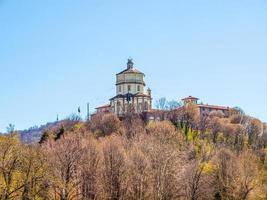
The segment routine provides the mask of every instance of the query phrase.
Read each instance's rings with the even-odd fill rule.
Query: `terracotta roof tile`
[[[110,104],[107,104],[94,108],[97,109],[103,108],[110,107]]]
[[[188,96],[188,97],[181,99],[184,100],[191,99],[198,100],[198,98],[192,96]]]
[[[215,109],[224,110],[229,110],[230,108],[229,107],[221,106],[211,105],[197,104],[198,107],[207,108]]]
[[[117,75],[125,73],[135,73],[144,74],[135,68],[129,68],[131,69],[126,69],[119,73]]]

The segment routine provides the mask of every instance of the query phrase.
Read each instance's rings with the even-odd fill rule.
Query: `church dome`
[[[134,67],[134,63],[133,63],[132,59],[128,59],[127,65],[127,69],[126,69],[116,75],[131,73],[140,74],[144,75],[142,72],[138,70]]]

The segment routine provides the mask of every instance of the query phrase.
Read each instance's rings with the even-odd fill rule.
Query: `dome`
[[[138,70],[134,67],[134,63],[133,63],[132,59],[128,59],[127,65],[127,69],[126,69],[116,75],[131,73],[139,74],[143,74],[144,75],[143,73]]]

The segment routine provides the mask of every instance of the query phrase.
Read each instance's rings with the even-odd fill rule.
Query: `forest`
[[[12,130],[7,134],[0,135],[0,200],[95,200],[99,199],[116,200],[203,200],[207,199],[226,200],[267,199],[267,126],[258,119],[248,116],[244,113],[233,111],[226,117],[220,112],[216,111],[201,117],[193,104],[179,109],[168,111],[164,120],[146,122],[139,115],[129,112],[121,120],[115,114],[106,114],[96,115],[89,120],[83,121],[78,118],[73,118],[62,121],[59,125],[50,128],[44,131],[38,144],[26,144],[21,142],[18,134]]]

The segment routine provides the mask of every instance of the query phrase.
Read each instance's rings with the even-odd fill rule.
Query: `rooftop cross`
[[[133,60],[132,58],[129,58],[127,64],[127,69],[132,69],[133,67],[133,63],[134,65]]]

